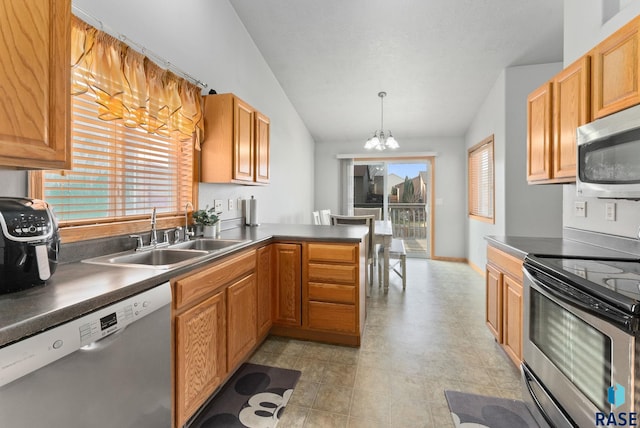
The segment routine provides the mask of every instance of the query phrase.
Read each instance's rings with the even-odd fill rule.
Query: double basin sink
[[[248,242],[244,240],[202,239],[193,240],[177,243],[166,247],[140,251],[130,251],[81,260],[86,263],[114,266],[127,267],[136,267],[167,270],[177,268],[192,263],[219,253],[229,251]]]

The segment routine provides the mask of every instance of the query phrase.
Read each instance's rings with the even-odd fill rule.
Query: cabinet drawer
[[[345,303],[355,304],[356,300],[356,287],[351,285],[341,285],[317,283],[309,283],[308,288],[308,296],[309,300],[315,300],[328,302]]]
[[[330,303],[311,301],[308,304],[308,318],[309,328],[313,329],[338,332],[356,333],[357,329],[356,322],[356,313],[354,305]]]
[[[357,281],[357,271],[356,266],[324,264],[309,264],[308,271],[309,281],[320,282],[350,284],[355,284]]]
[[[194,302],[219,287],[225,285],[247,273],[255,269],[256,263],[255,249],[251,251],[225,259],[210,267],[205,268],[199,271],[177,279],[174,284],[174,295],[175,307],[178,309],[185,305]]]
[[[487,246],[487,258],[489,262],[496,266],[500,267],[503,272],[520,281],[523,281],[523,271],[522,273],[523,260],[502,251],[492,246]]]
[[[339,244],[330,244],[310,243],[308,246],[308,257],[309,261],[317,261],[336,262],[353,263],[357,263],[357,250],[358,246],[354,244],[343,245]]]

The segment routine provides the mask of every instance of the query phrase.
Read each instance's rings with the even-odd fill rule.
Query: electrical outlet
[[[614,202],[607,202],[605,206],[605,219],[608,221],[615,221],[616,219],[616,203]]]
[[[232,199],[228,199],[228,210],[230,211],[234,210],[234,200]]]
[[[575,201],[574,206],[574,215],[577,217],[586,217],[586,201]]]
[[[222,212],[223,206],[223,201],[221,200],[214,200],[214,208],[215,212]]]

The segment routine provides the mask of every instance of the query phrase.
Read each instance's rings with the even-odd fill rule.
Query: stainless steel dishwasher
[[[0,425],[14,428],[51,427],[80,428],[157,428],[170,427],[171,417],[170,312],[171,292],[169,282],[163,284],[54,328],[9,345],[0,349]]]

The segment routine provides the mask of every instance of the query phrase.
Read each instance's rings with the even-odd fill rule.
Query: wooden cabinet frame
[[[71,0],[35,0],[27,2],[4,2],[0,20],[6,42],[0,45],[0,56],[4,65],[0,70],[0,89],[4,96],[0,100],[2,115],[0,119],[0,165],[26,169],[69,169],[71,162],[70,113],[70,68]],[[14,30],[19,34],[12,34]]]
[[[486,324],[489,329],[515,365],[519,366],[522,360],[523,316],[523,276],[522,269],[523,261],[507,253],[492,246],[487,246],[486,284]]]

